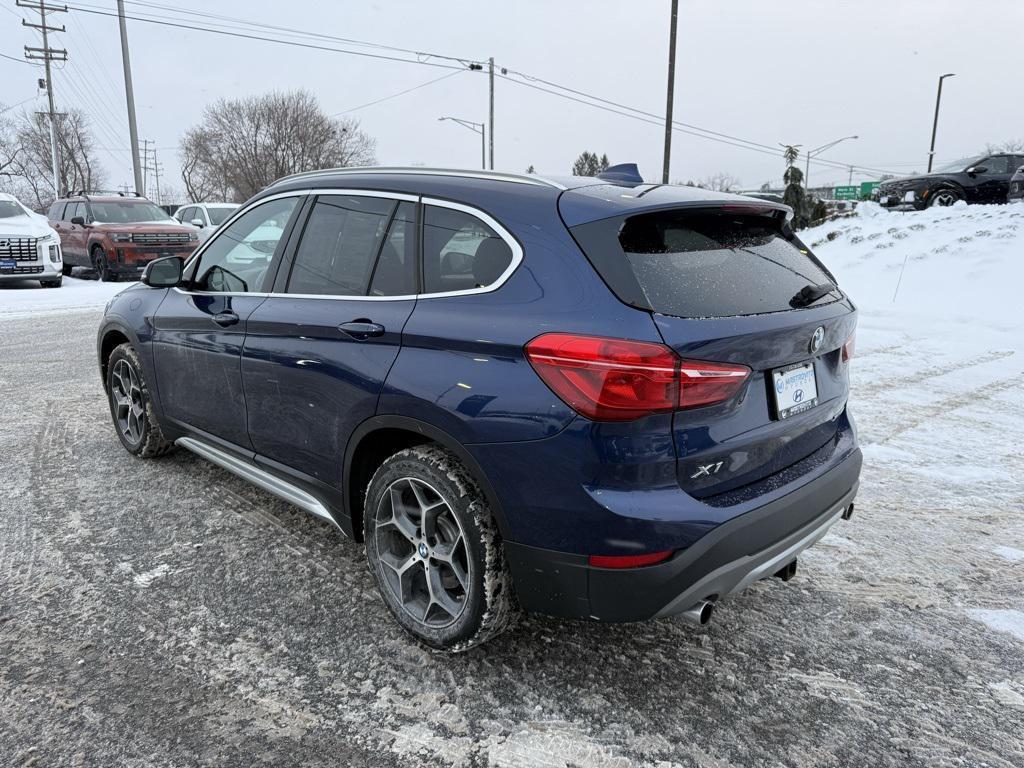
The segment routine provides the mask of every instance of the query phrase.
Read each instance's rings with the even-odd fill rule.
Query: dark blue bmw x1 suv
[[[508,628],[521,609],[609,622],[678,615],[704,624],[716,601],[760,578],[793,576],[797,556],[852,510],[862,460],[846,401],[857,310],[826,269],[790,231],[785,206],[705,190],[643,183],[631,167],[616,167],[603,178],[558,178],[424,169],[351,169],[308,173],[279,180],[239,209],[186,263],[174,257],[151,262],[141,282],[110,301],[98,335],[99,362],[117,434],[127,451],[148,459],[180,445],[259,485],[361,540],[385,602],[403,628],[433,647],[460,650]]]

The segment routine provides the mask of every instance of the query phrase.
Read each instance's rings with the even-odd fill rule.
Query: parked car
[[[0,192],[0,281],[38,280],[43,287],[51,288],[60,287],[62,283],[62,255],[59,236],[49,225],[45,217],[28,209],[13,195]]]
[[[1011,179],[1007,201],[1010,202],[1024,200],[1024,165],[1020,165]]]
[[[882,206],[904,210],[919,210],[934,206],[949,206],[963,199],[969,204],[984,203],[1001,203],[1006,202],[1011,174],[1024,164],[1024,154],[996,153],[962,159],[944,166],[929,174],[889,180],[882,182],[873,193]]]
[[[200,242],[196,229],[179,223],[150,201],[140,196],[129,196],[122,193],[99,194],[81,192],[54,202],[47,213],[50,223],[60,236],[64,254],[63,269],[65,275],[70,274],[74,266],[91,267],[102,281],[114,281],[122,277],[138,279],[147,264],[157,258],[169,256],[187,257]]]
[[[234,211],[238,209],[239,205],[232,203],[199,203],[182,206],[172,216],[181,223],[197,227],[200,242],[204,242],[230,215]]]
[[[430,646],[458,651],[507,629],[519,609],[616,623],[676,615],[704,624],[718,600],[760,578],[794,576],[797,556],[853,510],[862,458],[846,403],[857,310],[827,270],[791,232],[785,206],[694,188],[647,184],[616,167],[614,180],[420,169],[335,170],[283,178],[249,201],[188,260],[160,259],[108,306],[98,334],[99,365],[117,435],[127,452],[149,459],[180,445],[302,508],[361,542],[385,603],[402,627]]]

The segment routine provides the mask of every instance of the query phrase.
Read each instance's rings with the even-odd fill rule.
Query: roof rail
[[[356,166],[303,172],[283,177],[271,183],[268,188],[274,187],[287,181],[294,181],[300,179],[312,179],[317,177],[347,174],[366,174],[377,175],[398,174],[476,178],[549,187],[565,191],[564,186],[556,182],[534,174],[522,174],[490,171],[486,170],[468,170],[441,168],[366,166]]]
[[[130,196],[142,198],[142,195],[136,191],[132,191],[126,192],[122,190],[98,190],[81,190],[71,193],[71,196],[104,195],[110,195],[122,197]]]

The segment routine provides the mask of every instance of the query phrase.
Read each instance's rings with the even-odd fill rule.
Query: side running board
[[[329,523],[337,529],[342,530],[323,503],[319,499],[298,487],[250,463],[240,459],[220,449],[190,437],[182,437],[175,440],[176,445],[183,447],[280,498]]]

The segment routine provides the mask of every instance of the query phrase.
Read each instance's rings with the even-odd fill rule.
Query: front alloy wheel
[[[928,204],[929,207],[947,207],[951,206],[962,198],[953,190],[947,189],[941,189],[934,193]]]
[[[142,458],[155,457],[168,451],[173,446],[163,436],[157,421],[139,358],[133,347],[127,342],[114,349],[107,361],[107,391],[112,418],[119,439],[127,451]]]
[[[122,358],[115,363],[112,372],[111,397],[113,401],[114,416],[118,429],[125,440],[131,444],[138,444],[142,438],[145,419],[145,407],[138,375],[128,361]]]

